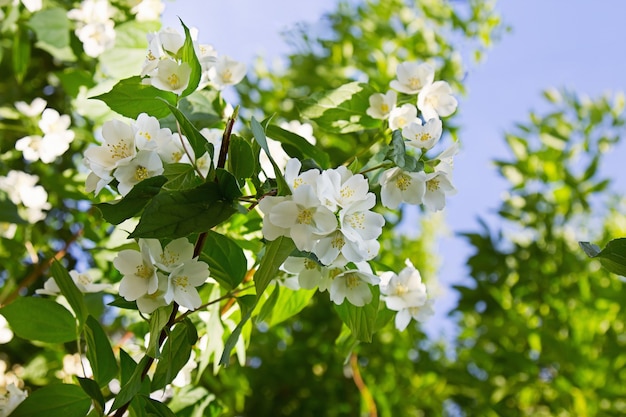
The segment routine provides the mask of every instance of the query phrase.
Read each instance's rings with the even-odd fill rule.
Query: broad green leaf
[[[97,382],[92,379],[87,378],[77,377],[79,383],[81,387],[86,394],[95,401],[101,413],[104,409],[105,405],[104,397],[99,386]]]
[[[168,180],[162,187],[164,190],[173,191],[188,189],[193,188],[201,184],[202,182],[193,165],[185,163],[174,163],[165,165],[163,174]]]
[[[253,175],[254,171],[255,158],[251,146],[246,140],[235,135],[231,135],[228,154],[229,154],[228,161],[229,170],[239,181],[249,178]]]
[[[76,57],[70,46],[70,22],[67,16],[67,10],[60,8],[51,8],[49,9],[43,9],[33,14],[33,15],[27,24],[32,28],[36,35],[37,39],[35,46],[49,53],[58,60],[72,62],[76,61]]]
[[[176,106],[169,103],[165,103],[178,122],[183,134],[186,136],[190,143],[196,158],[200,157],[210,149],[206,146],[209,144],[207,140],[199,131]],[[175,134],[175,138],[179,137]]]
[[[175,413],[176,413],[192,405],[200,403],[204,399],[209,396],[216,398],[203,387],[199,386],[188,385],[181,388],[168,404],[168,407]]]
[[[242,282],[247,271],[247,262],[243,251],[234,241],[227,237],[213,231],[208,231],[205,243],[200,259],[208,264],[211,277],[215,279],[224,287],[228,289],[233,289]]]
[[[110,223],[116,225],[138,214],[150,201],[150,200],[160,192],[161,188],[167,181],[165,175],[148,178],[133,186],[129,193],[120,200],[97,204],[95,205],[102,213],[104,218]]]
[[[164,345],[163,350],[155,371],[151,387],[153,391],[158,390],[163,388],[175,378],[178,373],[188,361],[191,353],[192,345],[197,341],[197,333],[195,328],[189,319],[184,319],[174,327]]]
[[[114,111],[124,116],[135,119],[142,113],[146,113],[153,117],[160,118],[166,117],[170,112],[168,105],[175,105],[177,100],[177,96],[171,92],[160,90],[150,85],[144,85],[141,81],[141,77],[136,76],[120,80],[109,92],[91,98],[98,99],[104,102]]]
[[[270,326],[274,326],[296,315],[306,307],[317,290],[315,289],[308,290],[302,289],[295,291],[285,287],[282,287],[279,295],[269,317],[264,321]]]
[[[254,137],[256,141],[261,147],[268,157],[273,167],[275,176],[277,182],[279,195],[285,195],[290,194],[290,190],[279,167],[278,167],[270,153],[264,129],[260,123],[252,116],[251,123],[251,129],[253,133]]]
[[[165,417],[176,417],[176,416],[169,407],[162,403],[156,400],[150,398],[146,396],[140,396],[143,404],[144,409],[150,416]]]
[[[76,321],[73,315],[64,307],[52,300],[46,298],[32,297],[20,297],[10,304],[0,309],[0,313],[4,316],[9,323],[12,330],[20,337],[27,339],[50,343],[63,343],[76,340],[77,336],[76,329]]]
[[[151,32],[157,32],[160,28],[159,22],[130,20],[115,26],[115,42],[113,47],[106,50],[99,57],[103,69],[107,76],[116,79],[122,79],[134,76],[139,72],[146,58],[146,52],[148,47],[148,43],[146,35]]]
[[[128,380],[122,387],[120,391],[115,398],[110,411],[116,410],[132,400],[142,389],[143,382],[142,378],[143,370],[148,363],[149,358],[148,356],[144,356],[134,369],[133,373]],[[146,384],[149,384],[149,380],[147,376],[145,378]],[[122,375],[124,374],[125,364],[122,367]],[[121,354],[119,358],[123,358]]]
[[[261,309],[256,317],[256,322],[264,322],[270,316],[276,305],[279,296],[281,292],[281,285],[275,284],[272,292],[265,302],[261,305]]]
[[[20,217],[18,213],[17,206],[9,200],[0,200],[0,222],[3,222],[17,224],[23,224],[28,223]]]
[[[248,308],[247,307],[247,311],[242,311],[242,315],[241,320],[229,336],[224,345],[224,348],[219,364],[223,366],[228,366],[230,362],[230,354],[232,350],[235,346],[240,336],[243,329],[246,324],[250,319],[253,312],[256,306],[256,302],[254,302],[253,305]]]
[[[315,94],[302,101],[302,107],[301,116],[314,121],[323,129],[337,133],[347,133],[366,129],[377,128],[382,125],[382,121],[369,117],[366,113],[369,103],[369,97],[376,92],[372,87],[365,83],[351,82],[333,90]]]
[[[300,151],[303,157],[313,159],[323,168],[328,168],[330,164],[328,153],[321,148],[314,145],[301,136],[289,131],[275,125],[267,125],[267,135],[273,139],[296,148]]]
[[[387,156],[400,168],[405,171],[414,172],[423,170],[424,166],[423,162],[416,160],[413,156],[406,154],[406,148],[404,139],[400,130],[398,129],[392,132],[392,142]]]
[[[157,359],[160,355],[159,348],[159,343],[161,332],[168,322],[173,310],[173,305],[167,305],[169,306],[164,306],[157,309],[153,312],[150,318],[150,339],[149,344],[146,350],[147,355]]]
[[[254,275],[254,279],[257,295],[257,297],[260,297],[267,287],[270,281],[276,277],[279,268],[290,254],[295,249],[295,245],[291,239],[283,236],[281,236],[275,240],[267,243],[265,249],[265,253],[261,261],[258,269]]]
[[[189,30],[185,24],[180,20],[184,30],[185,36],[185,41],[180,53],[182,62],[186,62],[191,67],[191,72],[187,88],[182,92],[181,97],[184,97],[194,92],[198,87],[201,76],[202,69],[196,54],[193,41]],[[196,155],[201,156],[201,153]]]
[[[70,417],[84,417],[87,413],[91,405],[91,399],[78,385],[60,384],[50,384],[34,391],[11,413],[11,417],[36,417],[47,416]]]
[[[378,286],[369,286],[372,293],[372,301],[364,306],[358,307],[351,304],[346,300],[340,305],[335,305],[335,309],[343,322],[350,329],[357,340],[365,342],[371,342],[373,333],[376,331],[376,326],[380,297],[380,292]]]
[[[93,316],[89,315],[86,321],[85,332],[85,337],[88,348],[86,354],[94,374],[94,378],[98,384],[102,387],[112,380],[118,373],[118,366],[110,344],[109,339],[99,323]]]
[[[79,324],[79,329],[82,329],[83,325],[88,314],[88,310],[84,301],[84,297],[67,271],[58,261],[54,260],[50,270],[53,277],[62,294],[64,295],[74,312]]]
[[[194,233],[204,232],[228,219],[236,210],[232,200],[225,199],[218,184],[211,182],[189,190],[177,191],[163,191],[153,198],[145,208],[139,223],[129,237],[134,238],[171,238],[184,237]]]
[[[107,304],[107,305],[116,307],[124,309],[138,310],[137,306],[135,301],[128,301],[123,298],[124,297],[118,296],[111,302]]]
[[[599,250],[599,247],[588,242],[580,242],[580,245],[587,255],[593,258],[598,258],[604,268],[611,272],[622,276],[626,276],[626,238],[618,238],[610,241],[603,250]]]

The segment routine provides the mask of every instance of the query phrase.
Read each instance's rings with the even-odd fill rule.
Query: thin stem
[[[238,111],[239,107],[237,107],[229,118],[224,132],[220,149],[217,166],[219,168],[224,168],[228,151],[231,136],[234,125],[238,116]]]
[[[367,408],[369,417],[378,417],[377,408],[373,398],[368,388],[364,382],[361,376],[358,366],[358,361],[357,355],[353,352],[350,358],[350,365],[352,372],[353,379],[356,385],[359,390]]]
[[[370,168],[360,171],[359,174],[364,174],[378,169],[387,167],[392,165],[392,163],[390,162],[384,162],[380,164]]]
[[[253,287],[255,285],[251,285],[231,291],[226,294],[208,302],[202,305],[195,310],[189,310],[177,317],[175,321],[176,323],[183,320],[183,319],[196,311],[201,310],[213,304],[218,303],[224,300],[236,298],[236,295],[248,289]]]
[[[188,157],[194,169],[203,180],[205,179],[204,175],[201,172],[197,166],[195,159],[187,148],[184,142],[182,133],[180,125],[178,121],[176,121],[176,124],[181,144],[182,147],[185,153]]]

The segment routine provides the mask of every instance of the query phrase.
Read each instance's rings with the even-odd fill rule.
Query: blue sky
[[[506,189],[506,183],[498,177],[491,161],[496,158],[507,158],[503,139],[505,131],[511,130],[515,122],[526,122],[529,111],[546,108],[540,93],[548,87],[565,88],[594,97],[608,91],[626,91],[626,24],[626,0],[605,0],[594,2],[583,0],[530,0],[520,1],[500,0],[497,7],[511,29],[487,54],[487,58],[480,64],[471,66],[467,76],[468,96],[461,99],[459,110],[463,149],[455,162],[455,185],[460,192],[449,200],[445,215],[452,233],[477,230],[476,217],[495,220],[491,213],[499,206],[501,193]],[[167,4],[164,19],[164,26],[179,27],[176,16],[180,16],[186,24],[199,28],[201,41],[213,44],[219,52],[249,63],[259,54],[271,59],[290,50],[278,33],[299,21],[315,22],[322,13],[333,9],[336,0],[297,1],[289,0],[235,0],[227,2],[211,0],[181,0]],[[444,284],[460,283],[468,275],[464,263],[472,251],[460,238],[449,237],[442,240],[439,249],[443,262],[440,278]],[[626,147],[622,145],[612,153],[606,166],[601,168],[606,174],[618,179],[616,186],[626,194],[626,181],[619,168],[626,154]],[[437,307],[440,313],[454,304],[454,297],[444,297]],[[436,320],[428,325],[435,334],[442,321]],[[578,240],[586,240],[586,236],[580,236]]]

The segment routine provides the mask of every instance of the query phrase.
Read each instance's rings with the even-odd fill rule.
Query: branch
[[[355,384],[359,390],[362,398],[365,403],[367,407],[369,417],[378,417],[377,408],[373,398],[368,388],[364,382],[362,378],[358,367],[357,356],[355,353],[352,353],[350,359],[350,366],[352,371],[353,377]]]

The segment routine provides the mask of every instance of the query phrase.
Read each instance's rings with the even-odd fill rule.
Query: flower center
[[[183,290],[186,290],[186,287],[189,285],[187,276],[176,276],[173,280],[174,285],[178,287]]]
[[[317,267],[317,263],[310,259],[306,258],[304,260],[304,265],[305,269],[310,270],[316,269]]]
[[[299,186],[303,184],[303,182],[304,182],[302,178],[295,178],[293,182],[293,188],[294,190],[298,188]]]
[[[353,273],[350,273],[346,274],[346,284],[349,289],[352,289],[358,286],[360,281],[359,277],[355,274]]]
[[[149,173],[147,168],[142,166],[137,166],[135,171],[135,175],[134,176],[136,181],[141,181],[149,177]]]
[[[419,140],[423,142],[430,140],[432,138],[430,134],[426,132],[424,132],[416,134],[416,140]]]
[[[395,293],[397,296],[401,296],[409,292],[409,291],[408,287],[402,284],[398,284],[395,288]]]
[[[347,217],[347,222],[351,227],[357,229],[355,228],[363,229],[365,228],[364,224],[365,220],[365,214],[361,212],[357,213],[355,213]]]
[[[343,198],[348,198],[352,197],[355,193],[355,191],[351,188],[349,187],[345,187],[340,190],[340,196]]]
[[[382,103],[380,107],[381,112],[385,114],[389,112],[389,105],[385,103]]]
[[[420,79],[415,77],[412,77],[408,79],[408,83],[411,88],[411,89],[416,90],[421,88],[422,86],[421,80]]]
[[[163,251],[163,252],[160,256],[161,262],[166,265],[172,265],[178,262],[179,260],[179,255],[175,253],[174,253],[170,250],[167,249]]]
[[[439,188],[439,180],[435,178],[432,179],[427,181],[426,184],[428,191],[433,192],[438,190]]]
[[[342,234],[339,233],[334,236],[331,241],[331,246],[336,249],[341,249],[345,244],[345,240]]]
[[[411,183],[411,179],[408,175],[404,174],[400,174],[396,179],[396,187],[402,191],[406,191],[409,187]]]
[[[174,73],[172,74],[170,74],[167,78],[167,80],[172,88],[176,88],[178,87],[180,83],[180,79],[178,75]]]
[[[111,158],[114,160],[122,159],[127,157],[131,155],[130,148],[126,142],[122,141],[116,144],[106,144],[111,154]]]
[[[145,131],[147,132],[139,132],[139,135],[144,137],[147,141],[149,141],[151,140],[151,136],[149,132]]]
[[[153,268],[148,266],[144,264],[137,266],[135,275],[140,278],[147,279],[151,277],[154,271]]]
[[[306,224],[308,225],[312,223],[312,214],[310,210],[308,209],[303,209],[299,211],[296,222],[299,224]]]
[[[224,83],[230,83],[232,80],[232,72],[228,69],[226,69],[222,74],[222,78]]]

